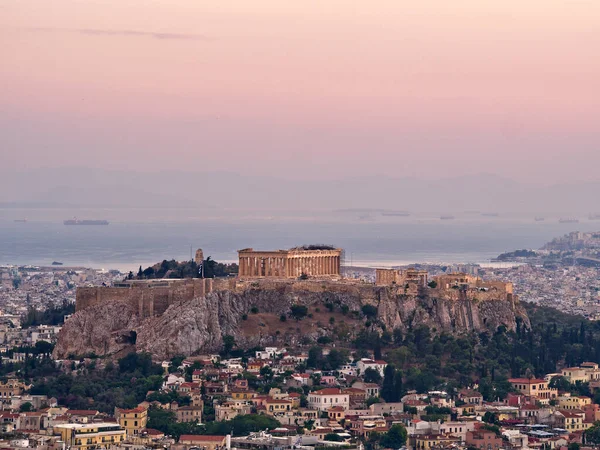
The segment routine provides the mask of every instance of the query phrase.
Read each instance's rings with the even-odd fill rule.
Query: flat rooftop
[[[57,428],[72,429],[76,430],[83,429],[98,428],[111,427],[119,430],[121,429],[120,425],[116,423],[106,422],[100,422],[94,423],[86,423],[82,424],[78,423],[58,424],[53,426],[53,428]]]

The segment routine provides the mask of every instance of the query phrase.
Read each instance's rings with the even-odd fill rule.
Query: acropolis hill
[[[417,271],[386,271],[378,273],[378,283],[374,284],[351,280],[330,274],[299,279],[280,276],[252,276],[224,279],[132,280],[113,287],[86,287],[77,290],[77,312],[64,324],[54,354],[57,358],[94,353],[100,356],[118,356],[132,350],[149,352],[159,359],[181,354],[218,351],[223,345],[222,336],[231,335],[240,348],[271,345],[297,346],[314,344],[320,336],[328,336],[338,345],[349,345],[357,333],[367,325],[378,330],[408,329],[423,325],[435,332],[462,333],[472,331],[496,330],[500,325],[515,330],[518,316],[526,327],[530,323],[509,283],[488,282],[463,274],[445,275],[428,280],[425,273]],[[290,312],[293,305],[306,305],[308,316],[299,320],[293,318]],[[365,318],[361,308],[367,304],[377,307],[376,318]]]

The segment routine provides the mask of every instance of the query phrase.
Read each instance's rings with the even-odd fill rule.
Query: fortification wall
[[[76,311],[82,311],[92,306],[104,304],[108,302],[125,302],[136,309],[141,319],[163,314],[170,305],[191,300],[196,297],[201,297],[215,290],[215,286],[221,290],[232,288],[231,280],[225,280],[215,283],[213,279],[190,279],[186,280],[167,280],[164,285],[152,285],[153,281],[149,281],[147,285],[138,282],[122,287],[81,287],[76,290]]]
[[[435,289],[428,294],[425,289],[414,284],[379,286],[354,280],[302,280],[270,279],[250,280],[228,279],[187,279],[183,280],[148,281],[147,283],[137,281],[131,284],[123,283],[121,287],[82,287],[77,289],[76,298],[76,311],[81,311],[93,306],[116,302],[125,302],[136,311],[139,318],[144,319],[149,317],[162,316],[170,305],[184,303],[216,291],[229,291],[239,294],[256,290],[264,292],[275,291],[282,295],[291,295],[300,298],[311,298],[315,295],[327,294],[331,299],[350,296],[362,299],[363,303],[378,303],[382,297],[395,296],[421,297],[425,296],[458,302],[466,300],[480,302],[504,300],[511,302],[519,300],[500,285],[489,290],[482,290],[478,288],[460,289]]]

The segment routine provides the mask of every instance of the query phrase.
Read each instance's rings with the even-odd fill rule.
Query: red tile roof
[[[343,394],[341,390],[337,388],[327,388],[317,391],[313,392],[310,394],[317,395],[338,395]]]
[[[182,441],[188,441],[209,442],[222,442],[226,437],[227,436],[215,435],[181,435],[179,440]]]
[[[164,436],[164,433],[161,431],[154,429],[144,429],[143,432],[150,436]]]
[[[119,412],[122,414],[141,413],[145,412],[148,409],[144,407],[136,407],[138,408],[130,409],[119,409]]]
[[[542,379],[538,379],[532,378],[533,379],[523,378],[512,378],[508,380],[510,383],[531,384],[535,384],[546,383],[546,381]]]

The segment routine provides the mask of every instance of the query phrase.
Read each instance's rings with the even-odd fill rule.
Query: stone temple
[[[314,277],[340,276],[342,250],[324,245],[315,245],[313,246],[298,247],[287,250],[259,251],[249,248],[238,251],[239,257],[239,277],[244,278],[271,277],[276,278],[297,278],[303,275]]]

